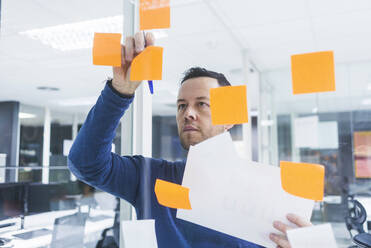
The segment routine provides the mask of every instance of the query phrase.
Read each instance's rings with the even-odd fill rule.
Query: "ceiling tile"
[[[371,9],[371,1],[367,0],[351,0],[353,1],[345,0],[308,0],[307,2],[311,16],[313,17],[324,16],[330,16],[334,14],[345,13],[349,13],[358,11],[362,11],[367,9]]]
[[[310,22],[307,18],[302,20],[282,22],[266,25],[258,25],[236,30],[242,35],[249,45],[250,50],[260,49],[266,47],[272,47],[284,45],[288,43],[292,44],[297,43],[304,42],[313,41],[313,37]]]
[[[266,0],[261,0],[257,1],[253,0],[227,0],[229,1],[221,0],[217,0],[220,10],[224,12],[230,18],[233,23],[235,27],[241,27],[253,25],[273,24],[278,22],[290,20],[295,20],[305,18],[307,13],[306,8],[305,0],[282,0],[278,1]]]
[[[174,36],[194,34],[201,34],[205,32],[220,30],[224,30],[223,29],[218,22],[218,20],[205,3],[201,1],[202,2],[196,2],[192,4],[186,5],[182,5],[175,7],[171,9],[171,28],[168,30],[169,36]]]

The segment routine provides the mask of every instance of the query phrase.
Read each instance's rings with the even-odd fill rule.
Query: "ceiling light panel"
[[[20,32],[18,33],[34,40],[37,40],[46,45],[61,51],[68,51],[82,49],[91,49],[93,45],[94,32],[109,33],[122,33],[123,27],[123,16],[120,15],[115,16],[85,21],[54,26]],[[153,30],[152,32],[156,40],[168,37],[167,31],[161,30]]]
[[[37,115],[27,113],[19,112],[19,118],[22,119],[26,119],[35,118],[36,116]]]
[[[92,48],[93,44],[93,38],[95,32],[111,33],[122,33],[123,27],[123,15],[118,15],[116,16],[108,17],[79,22],[72,23],[48,27],[24,31],[19,33],[32,39],[37,40],[48,46],[61,51],[68,51],[80,49],[87,49]]]

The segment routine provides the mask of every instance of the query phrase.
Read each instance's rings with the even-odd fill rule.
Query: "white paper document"
[[[152,219],[148,220],[142,220],[126,221],[122,222],[122,231],[124,242],[124,247],[127,248],[157,248],[157,240],[155,230],[155,220]]]
[[[337,248],[336,242],[334,236],[332,228],[330,224],[324,224],[318,225],[308,227],[300,228],[289,230],[287,232],[288,239],[292,248],[311,248],[316,247],[333,248]]]
[[[278,231],[272,227],[273,221],[277,220],[287,223],[286,214],[295,213],[309,220],[314,205],[314,201],[301,198],[286,193],[281,187],[280,174],[280,168],[244,160],[238,157],[235,150],[229,133],[224,133],[190,148],[188,156],[182,185],[190,189],[190,199],[192,210],[177,210],[177,217],[248,241],[268,247],[277,247],[269,238],[269,233]]]

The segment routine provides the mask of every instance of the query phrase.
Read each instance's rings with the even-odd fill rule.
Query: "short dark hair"
[[[230,82],[228,81],[224,75],[224,74],[208,70],[204,68],[198,67],[193,67],[184,72],[184,76],[181,81],[181,84],[183,84],[183,82],[189,79],[200,77],[208,77],[212,78],[217,79],[219,86],[231,86]]]

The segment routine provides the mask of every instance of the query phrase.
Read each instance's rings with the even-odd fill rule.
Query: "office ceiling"
[[[171,0],[171,29],[165,31],[169,37],[158,39],[157,44],[165,47],[164,62],[164,81],[155,82],[155,94],[153,98],[153,113],[157,115],[169,115],[175,113],[174,105],[180,78],[183,71],[191,66],[197,65],[223,72],[236,84],[243,82],[242,67],[242,50],[246,50],[249,58],[265,76],[266,83],[271,84],[278,93],[283,87],[279,85],[286,76],[285,84],[289,83],[289,63],[291,54],[324,50],[334,50],[336,62],[339,66],[367,61],[371,61],[371,33],[369,29],[371,22],[371,0],[261,0],[257,1],[245,0]],[[91,49],[82,49],[62,52],[19,33],[34,29],[79,22],[119,15],[123,13],[123,0],[108,0],[104,1],[94,0],[50,0],[2,0],[0,48],[0,101],[15,100],[27,105],[42,106],[49,106],[53,112],[76,113],[86,114],[104,85],[103,81],[107,76],[111,76],[111,67],[92,66]],[[56,87],[60,91],[43,91],[36,89],[41,86]],[[371,82],[371,73],[363,75]],[[283,75],[277,82],[275,75]],[[363,85],[353,87],[365,87],[367,79]],[[77,106],[76,102],[85,103]],[[334,104],[333,108],[341,107]]]

